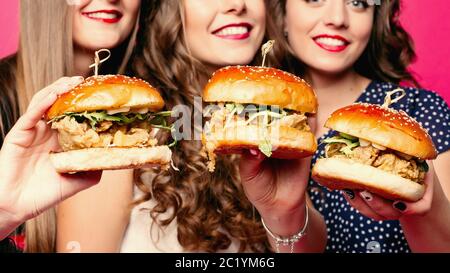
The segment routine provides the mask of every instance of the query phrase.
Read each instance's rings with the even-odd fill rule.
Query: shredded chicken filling
[[[115,147],[140,147],[155,146],[158,142],[155,136],[158,130],[159,129],[154,129],[148,121],[136,121],[126,125],[122,125],[119,123],[112,121],[102,121],[98,123],[96,127],[92,127],[87,121],[79,122],[73,117],[66,116],[58,121],[52,122],[52,129],[57,129],[59,133],[59,143],[64,151],[74,150],[86,148]]]
[[[427,171],[420,167],[421,163],[418,159],[407,157],[389,149],[384,150],[380,150],[370,145],[365,147],[359,146],[353,149],[351,153],[343,153],[341,150],[347,145],[343,143],[330,143],[325,148],[325,153],[327,158],[348,158],[357,162],[377,168],[413,181],[420,184],[423,184],[426,172]]]
[[[258,111],[257,107],[254,111],[248,111],[245,109],[239,109],[227,107],[223,104],[218,104],[216,111],[212,112],[210,121],[207,123],[206,127],[213,131],[225,129],[229,127],[248,125],[265,125],[269,127],[284,126],[291,127],[303,131],[311,131],[307,123],[307,118],[304,114],[291,111],[289,112],[282,110],[278,113],[269,111]]]
[[[303,131],[310,131],[307,121],[307,117],[302,113],[281,109],[276,109],[277,111],[271,111],[269,107],[265,108],[252,105],[246,105],[230,103],[221,103],[214,105],[215,109],[212,111],[210,120],[205,125],[205,133],[207,140],[205,148],[209,161],[208,167],[210,171],[214,171],[215,161],[215,156],[214,152],[215,148],[215,140],[208,137],[214,132],[222,132],[228,128],[233,128],[238,129],[241,127],[249,125],[255,125],[261,128],[266,128],[266,137],[262,137],[259,149],[267,156],[271,156],[272,147],[268,135],[271,130],[284,126],[294,128]]]

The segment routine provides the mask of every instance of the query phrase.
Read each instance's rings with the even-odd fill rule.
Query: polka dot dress
[[[411,252],[398,221],[374,221],[364,216],[350,206],[340,191],[330,191],[311,179],[309,191],[310,196],[315,206],[324,216],[328,233],[328,241],[325,252],[366,253],[400,253]],[[389,107],[404,111],[421,123],[423,127],[427,129],[439,153],[446,152],[450,147],[450,111],[445,101],[438,95],[430,91],[411,88],[404,88],[407,95],[398,102]],[[383,104],[386,91],[394,90],[397,86],[388,83],[373,81],[356,101],[377,104]],[[312,165],[320,157],[324,157],[324,144],[321,144],[312,160]],[[336,132],[330,131],[319,139],[318,144]]]

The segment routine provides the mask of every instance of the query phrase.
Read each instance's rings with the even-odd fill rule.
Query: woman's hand
[[[430,211],[432,205],[434,186],[434,171],[430,167],[430,171],[426,174],[425,181],[426,190],[423,198],[416,202],[409,202],[394,200],[387,200],[375,194],[365,191],[360,191],[344,190],[343,193],[347,201],[357,210],[362,214],[377,221],[388,220],[400,220],[403,216],[412,215],[424,215]]]
[[[256,207],[264,221],[271,231],[281,236],[287,236],[295,234],[304,226],[305,218],[306,195],[305,194],[307,188],[310,168],[310,159],[283,160],[267,158],[258,150],[245,151],[242,156],[240,164],[240,174],[243,187],[246,194],[251,203]]]
[[[91,187],[100,180],[101,172],[80,173],[72,175],[60,174],[56,172],[49,158],[49,152],[59,150],[59,145],[57,139],[57,134],[42,118],[46,111],[56,100],[59,95],[68,91],[83,81],[81,77],[62,78],[35,94],[26,112],[17,122],[5,138],[0,154],[0,239],[7,235],[5,227],[13,228],[26,220],[36,216],[52,206],[84,189]]]

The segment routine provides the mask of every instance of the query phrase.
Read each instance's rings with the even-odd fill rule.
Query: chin
[[[106,32],[102,32],[101,35],[95,34],[95,33],[83,35],[79,40],[83,40],[81,42],[77,41],[76,42],[78,46],[85,49],[94,51],[102,48],[111,49],[115,48],[115,47],[119,46],[122,41],[122,40],[119,36],[119,35],[104,33]]]
[[[306,63],[309,68],[319,72],[322,74],[333,76],[333,75],[337,75],[342,74],[348,71],[352,67],[348,65],[340,63],[337,61],[325,61],[327,62],[322,62],[319,64],[310,64]]]
[[[251,54],[243,52],[237,51],[233,51],[232,53],[226,56],[223,56],[221,64],[221,66],[236,65],[245,65],[251,63],[254,57],[254,54]]]

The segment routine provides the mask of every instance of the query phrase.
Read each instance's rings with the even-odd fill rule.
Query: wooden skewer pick
[[[266,55],[272,50],[275,43],[275,40],[269,40],[268,42],[263,45],[261,49],[263,58],[262,65],[263,68],[265,65]]]
[[[95,52],[95,54],[94,63],[89,66],[89,68],[93,68],[94,66],[94,75],[97,76],[98,76],[98,69],[100,64],[104,62],[110,58],[111,54],[110,50],[106,49],[102,49]],[[105,58],[101,59],[100,60],[99,54],[101,53],[104,52],[108,53],[108,54]]]
[[[381,106],[384,108],[389,108],[390,105],[395,103],[402,99],[406,94],[405,90],[400,88],[398,88],[392,91],[386,92],[386,97],[385,95],[384,104]],[[394,99],[392,99],[392,97],[395,93],[399,93],[398,92],[402,93]]]

